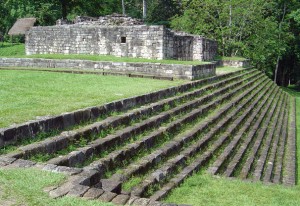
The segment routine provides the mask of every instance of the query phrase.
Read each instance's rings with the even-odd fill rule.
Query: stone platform
[[[5,67],[23,67],[58,68],[65,68],[80,69],[84,70],[86,69],[90,70],[92,69],[103,72],[113,72],[129,74],[137,74],[152,75],[160,77],[170,77],[179,79],[183,79],[194,80],[216,75],[216,64],[212,63],[203,64],[199,65],[186,65],[172,64],[150,63],[140,63],[118,62],[99,61],[81,60],[73,60],[51,59],[29,58],[0,58],[0,66]]]

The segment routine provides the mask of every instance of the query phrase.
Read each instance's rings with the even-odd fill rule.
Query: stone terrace
[[[234,73],[208,78],[157,92],[106,104],[102,106],[84,109],[35,122],[31,122],[12,128],[3,129],[0,135],[0,144],[5,145],[14,145],[19,148],[14,151],[7,153],[1,149],[0,167],[34,167],[50,171],[63,172],[69,175],[68,181],[59,187],[49,190],[50,196],[56,198],[66,195],[98,200],[123,205],[177,205],[159,202],[193,173],[202,170],[214,174],[268,183],[295,185],[296,164],[295,159],[296,155],[295,112],[295,99],[284,92],[262,73],[256,70],[243,70]],[[53,136],[49,133],[48,137],[41,140],[37,133],[44,131],[52,131],[57,129],[65,131]],[[32,143],[26,145],[22,144],[24,137],[32,138]]]

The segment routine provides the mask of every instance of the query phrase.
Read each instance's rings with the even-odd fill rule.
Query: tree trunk
[[[274,77],[274,83],[277,83],[277,76],[279,65],[280,57],[278,54],[276,65]]]
[[[62,18],[65,19],[66,19],[67,15],[67,2],[64,0],[60,0],[62,12]]]
[[[125,15],[126,15],[125,7],[125,3],[124,0],[122,0],[122,14]]]
[[[143,19],[146,19],[147,17],[147,4],[146,0],[143,0]]]
[[[286,3],[285,1],[284,5],[282,18],[280,23],[279,24],[279,33],[278,40],[280,43],[281,39],[281,32],[282,24],[283,24],[286,12]],[[280,54],[278,54],[277,61],[275,69],[274,79],[274,83],[277,83],[277,75],[279,66]]]

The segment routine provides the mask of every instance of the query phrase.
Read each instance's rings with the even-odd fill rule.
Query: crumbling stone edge
[[[97,182],[101,176],[101,173],[92,168],[76,168],[43,163],[36,163],[32,161],[20,159],[4,157],[0,157],[0,168],[33,168],[45,171],[60,173],[67,175],[67,181],[62,184],[62,185],[45,188],[44,191],[49,193],[49,196],[53,198],[59,198],[65,196],[81,198],[88,200],[98,200],[102,202],[110,202],[116,205],[125,205],[148,206],[184,206],[184,205],[169,203],[165,203],[157,201],[152,201],[151,199],[132,196],[129,194],[119,194],[101,187],[102,186],[101,182]]]
[[[85,70],[90,69],[100,72],[127,73],[139,74],[166,77],[172,77],[178,79],[182,79],[193,80],[210,76],[214,76],[216,72],[216,63],[210,63],[195,65],[169,64],[156,63],[146,62],[122,62],[100,61],[83,60],[71,59],[54,59],[32,58],[0,58],[0,67],[29,67],[52,68],[59,68],[74,69]]]

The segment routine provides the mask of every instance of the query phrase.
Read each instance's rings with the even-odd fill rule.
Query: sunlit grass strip
[[[61,174],[49,172],[33,169],[27,169],[21,168],[19,169],[0,169],[0,187],[1,191],[0,200],[0,205],[26,205],[45,206],[43,205],[52,206],[78,205],[83,206],[113,206],[113,204],[100,202],[99,200],[89,201],[77,198],[68,197],[64,197],[55,199],[49,197],[47,193],[42,190],[45,188],[51,186],[57,186],[66,180],[65,176]]]
[[[281,205],[279,206],[297,205],[300,201],[299,193],[300,189],[298,186],[292,188],[279,185],[265,185],[259,182],[254,183],[250,182],[245,182],[237,179],[235,180],[230,180],[220,177],[216,178],[206,174],[202,171],[188,178],[181,186],[174,189],[168,197],[163,201],[167,202],[171,202],[179,204],[187,204],[200,206],[219,205],[231,205],[235,206],[244,205]]]
[[[181,80],[175,81],[164,81],[151,79],[137,78],[131,78],[122,76],[106,76],[90,75],[86,74],[82,75],[58,73],[41,72],[31,71],[16,71],[0,70],[0,128],[9,126],[14,123],[21,123],[29,120],[34,119],[38,116],[55,115],[76,110],[81,108],[98,105],[125,98],[143,94],[178,85],[186,82]]]

